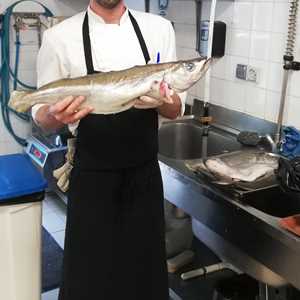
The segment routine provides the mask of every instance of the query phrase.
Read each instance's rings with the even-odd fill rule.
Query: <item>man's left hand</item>
[[[134,107],[139,109],[143,109],[156,108],[162,105],[165,101],[162,99],[157,99],[147,96],[142,96],[136,100]]]

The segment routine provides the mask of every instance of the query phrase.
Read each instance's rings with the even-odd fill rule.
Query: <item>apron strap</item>
[[[87,72],[87,74],[94,74],[95,72],[94,66],[93,63],[91,47],[90,35],[89,28],[89,24],[88,13],[86,12],[82,29],[83,34],[83,38],[84,52],[86,64]]]
[[[92,74],[96,73],[93,63],[91,47],[89,24],[88,12],[86,12],[83,24],[82,31],[83,36],[84,52],[86,64],[87,72],[87,74]],[[129,10],[128,13],[132,24],[134,28],[135,32],[140,44],[146,64],[150,61],[150,57],[149,52],[142,34],[139,26],[136,20],[130,12]]]
[[[149,52],[139,26],[136,20],[133,16],[129,10],[128,12],[129,16],[135,31],[137,37],[139,41],[140,45],[141,48],[147,65],[150,60],[150,57]]]

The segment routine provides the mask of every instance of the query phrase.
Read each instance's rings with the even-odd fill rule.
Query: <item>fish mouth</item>
[[[210,57],[208,58],[206,58],[206,60],[202,67],[202,70],[201,71],[207,68],[208,68],[208,67],[212,61],[212,58]]]

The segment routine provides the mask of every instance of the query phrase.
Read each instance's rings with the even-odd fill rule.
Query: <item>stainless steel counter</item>
[[[180,133],[184,126],[179,129],[174,127],[177,133],[171,132],[164,136],[164,132],[169,130],[167,126],[160,130],[160,150],[159,159],[164,186],[164,194],[166,199],[189,214],[193,219],[193,227],[197,237],[217,254],[221,259],[231,263],[239,269],[260,281],[274,287],[279,287],[290,284],[300,290],[300,238],[281,228],[278,223],[279,218],[300,213],[300,197],[291,197],[276,189],[270,194],[257,194],[251,203],[245,203],[219,187],[194,174],[184,165],[189,155],[195,158],[194,147],[201,149],[196,132],[192,133],[184,145],[189,142],[190,146],[182,147],[183,143],[177,141]],[[224,114],[216,109],[215,116],[224,115],[231,120],[230,128],[235,128],[231,122],[238,117],[233,118],[228,111]],[[171,144],[169,140],[164,147],[163,142],[173,134],[173,147],[177,149],[174,153],[167,146]],[[219,141],[214,132],[211,143],[215,145]],[[225,139],[226,134],[215,132]],[[248,124],[255,123],[252,119]],[[266,129],[274,127],[267,125]],[[220,149],[225,144],[221,142]],[[236,142],[233,136],[231,141]],[[189,151],[189,147],[194,148]]]
[[[185,167],[184,160],[169,159],[159,154],[161,170],[164,184],[164,190],[165,198],[172,203],[183,210],[200,223],[208,230],[203,230],[203,243],[209,243],[209,237],[204,235],[212,234],[217,235],[224,243],[219,242],[218,249],[212,249],[222,256],[250,275],[269,284],[276,286],[283,285],[285,280],[300,290],[300,238],[282,229],[278,224],[279,218],[267,214],[249,205],[243,203],[231,198],[223,192],[199,178]],[[295,213],[300,213],[300,201],[299,208]],[[213,248],[215,245],[207,245]],[[232,251],[231,255],[226,251]],[[240,251],[244,257],[240,257]],[[225,245],[229,243],[229,248]]]

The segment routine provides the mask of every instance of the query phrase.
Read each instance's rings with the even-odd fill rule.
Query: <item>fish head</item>
[[[200,57],[198,58],[177,62],[164,74],[164,81],[168,84],[170,88],[176,92],[184,92],[197,82],[205,74],[209,67],[211,62],[211,58]]]

